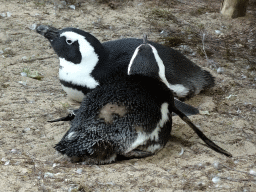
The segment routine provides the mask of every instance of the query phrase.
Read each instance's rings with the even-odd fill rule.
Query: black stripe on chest
[[[87,94],[89,92],[93,90],[94,89],[86,88],[88,87],[73,84],[73,83],[62,80],[60,80],[60,83],[65,87],[71,88],[76,90],[79,91],[83,92],[83,94]]]

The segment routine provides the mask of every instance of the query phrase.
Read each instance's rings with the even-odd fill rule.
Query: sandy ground
[[[107,5],[90,2],[83,3],[74,10],[70,8],[55,10],[53,4],[42,1],[35,1],[13,0],[7,1],[1,0],[0,13],[0,107],[0,191],[178,191],[256,191],[256,122],[256,108],[255,67],[248,59],[244,58],[251,50],[247,43],[254,40],[255,28],[250,27],[255,18],[255,10],[249,10],[246,17],[232,20],[221,16],[218,12],[220,0],[210,4],[206,1],[172,1],[168,6],[175,19],[154,18],[150,14],[153,7],[162,10],[167,10],[166,6],[161,5],[160,1],[136,1],[119,4],[114,1],[111,5],[114,9]],[[36,24],[47,24],[58,28],[71,27],[78,27],[91,33],[102,41],[127,37],[141,37],[144,32],[149,33],[149,39],[161,42],[160,35],[166,33],[174,34],[178,30],[187,32],[195,27],[200,37],[200,29],[203,25],[204,30],[213,41],[205,41],[205,49],[215,45],[215,52],[207,62],[205,55],[198,54],[198,47],[202,47],[202,41],[194,42],[193,32],[185,42],[193,42],[182,49],[179,45],[173,48],[182,50],[186,56],[213,74],[216,78],[216,86],[208,91],[200,94],[187,102],[199,108],[203,113],[191,118],[213,141],[233,154],[233,158],[228,158],[213,151],[206,147],[193,131],[178,118],[174,118],[172,137],[164,149],[155,155],[147,158],[121,161],[112,164],[99,166],[93,165],[74,164],[64,157],[56,153],[53,147],[62,137],[69,128],[69,124],[64,122],[51,124],[46,121],[66,114],[67,108],[77,108],[79,104],[68,99],[61,87],[58,78],[58,58],[50,47],[49,42],[33,30]],[[231,44],[239,48],[237,53],[234,48],[226,49],[227,55],[233,51],[230,57],[225,57],[219,53],[223,44],[216,48],[216,41],[232,35],[236,35],[236,40],[246,38],[247,46],[241,42]],[[39,73],[43,78],[38,80],[20,75],[24,71],[31,74]],[[208,6],[208,12],[201,8]]]

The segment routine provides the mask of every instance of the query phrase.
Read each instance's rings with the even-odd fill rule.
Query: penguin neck
[[[103,61],[106,60],[108,52],[100,43],[97,43],[97,47],[93,47],[89,45],[86,41],[80,41],[84,43],[85,44],[80,45],[80,52],[82,56],[81,62],[79,64],[75,64],[72,62],[68,61],[64,58],[59,58],[60,62],[59,74],[59,78],[62,82],[64,81],[74,85],[77,86],[85,87],[89,89],[93,89],[97,87],[99,85],[98,78],[93,75],[92,76],[92,72],[96,70],[96,65],[98,69],[98,65],[102,65]],[[84,48],[84,47],[87,47],[86,52]]]
[[[91,74],[95,67],[99,61],[99,59],[96,54],[94,56],[87,60],[82,59],[80,63],[81,64],[75,64],[62,58],[59,58],[60,62],[59,75],[59,79],[62,81],[68,82],[72,84],[93,89],[100,84],[93,78]]]

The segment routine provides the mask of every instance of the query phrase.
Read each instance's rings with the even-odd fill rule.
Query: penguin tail
[[[203,89],[208,89],[215,86],[215,79],[211,74],[209,71],[204,70],[204,79],[206,83],[205,84],[203,87]]]

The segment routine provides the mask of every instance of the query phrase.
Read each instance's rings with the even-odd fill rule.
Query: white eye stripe
[[[75,40],[73,40],[72,36],[70,39],[70,36],[65,33],[67,32],[63,33],[59,36],[62,37],[63,35],[66,39],[66,43],[69,45],[73,44]]]
[[[60,66],[62,67],[59,71],[59,79],[64,81],[71,82],[76,85],[85,86],[91,89],[93,89],[100,84],[99,83],[99,82],[95,80],[91,74],[97,64],[99,60],[98,56],[95,52],[94,47],[87,41],[86,37],[76,33],[69,31],[60,34],[60,37],[64,36],[66,38],[65,42],[68,39],[72,40],[73,45],[76,44],[79,48],[82,58],[81,62],[79,64],[75,64],[71,62],[66,60],[65,58],[59,58],[60,62]],[[69,90],[70,95],[72,93],[73,95],[72,90],[70,94]]]

